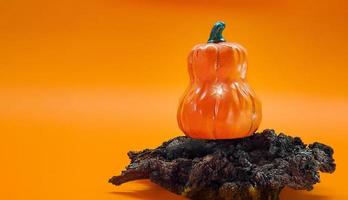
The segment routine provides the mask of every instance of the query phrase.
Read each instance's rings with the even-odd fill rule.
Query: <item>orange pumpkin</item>
[[[217,22],[212,29],[208,43],[196,45],[189,54],[188,61],[188,69],[190,77],[190,83],[180,102],[177,115],[177,118],[180,129],[188,136],[193,138],[208,139],[225,139],[240,138],[248,136],[255,132],[258,128],[261,121],[261,104],[253,91],[247,82],[246,77],[247,68],[246,49],[239,44],[226,42],[222,36],[222,32],[226,26],[223,22]]]

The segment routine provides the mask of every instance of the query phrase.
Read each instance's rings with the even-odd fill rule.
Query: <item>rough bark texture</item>
[[[140,179],[149,179],[153,182],[177,194],[183,195],[191,199],[208,200],[236,200],[278,200],[281,189],[286,186],[300,190],[312,190],[314,185],[320,181],[319,172],[334,173],[335,167],[332,147],[316,142],[306,146],[300,138],[288,136],[282,133],[278,134],[268,129],[260,133],[256,133],[247,138],[230,140],[202,140],[185,137],[177,137],[166,142],[157,148],[151,150],[147,149],[139,152],[128,152],[131,162],[120,176],[115,176],[110,179],[110,183],[117,185],[130,181]]]

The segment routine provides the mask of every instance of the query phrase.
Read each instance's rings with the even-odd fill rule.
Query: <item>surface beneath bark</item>
[[[112,177],[109,182],[116,185],[122,184],[129,181],[141,179],[148,179],[172,192],[194,199],[205,200],[223,200],[234,199],[248,200],[279,199],[279,194],[282,188],[289,187],[300,190],[312,190],[314,185],[320,181],[319,172],[334,173],[335,167],[332,148],[321,143],[315,142],[306,146],[300,138],[288,136],[282,133],[278,134],[269,129],[260,133],[256,133],[247,138],[226,140],[204,140],[194,139],[182,136],[170,140],[155,149],[148,149],[138,152],[131,151],[127,154],[132,161],[120,175]]]

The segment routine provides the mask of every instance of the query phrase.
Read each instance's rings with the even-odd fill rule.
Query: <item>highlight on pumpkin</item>
[[[214,85],[212,88],[212,95],[216,96],[217,97],[223,97],[224,93],[225,95],[226,90],[223,84],[216,84],[218,85]]]
[[[248,136],[255,132],[258,128],[260,124],[262,116],[261,109],[261,104],[252,89],[247,82],[245,75],[247,66],[246,51],[240,44],[232,42],[226,42],[222,34],[225,27],[224,22],[217,22],[212,29],[207,43],[197,45],[191,51],[188,58],[188,69],[191,81],[180,102],[177,114],[177,118],[180,129],[188,136],[193,138],[208,139],[225,139],[240,138]]]

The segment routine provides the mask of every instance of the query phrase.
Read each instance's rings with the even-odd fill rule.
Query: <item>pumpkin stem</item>
[[[210,36],[208,40],[208,43],[215,43],[224,42],[225,40],[222,35],[222,33],[225,27],[225,23],[221,21],[219,21],[215,23],[211,31]]]

